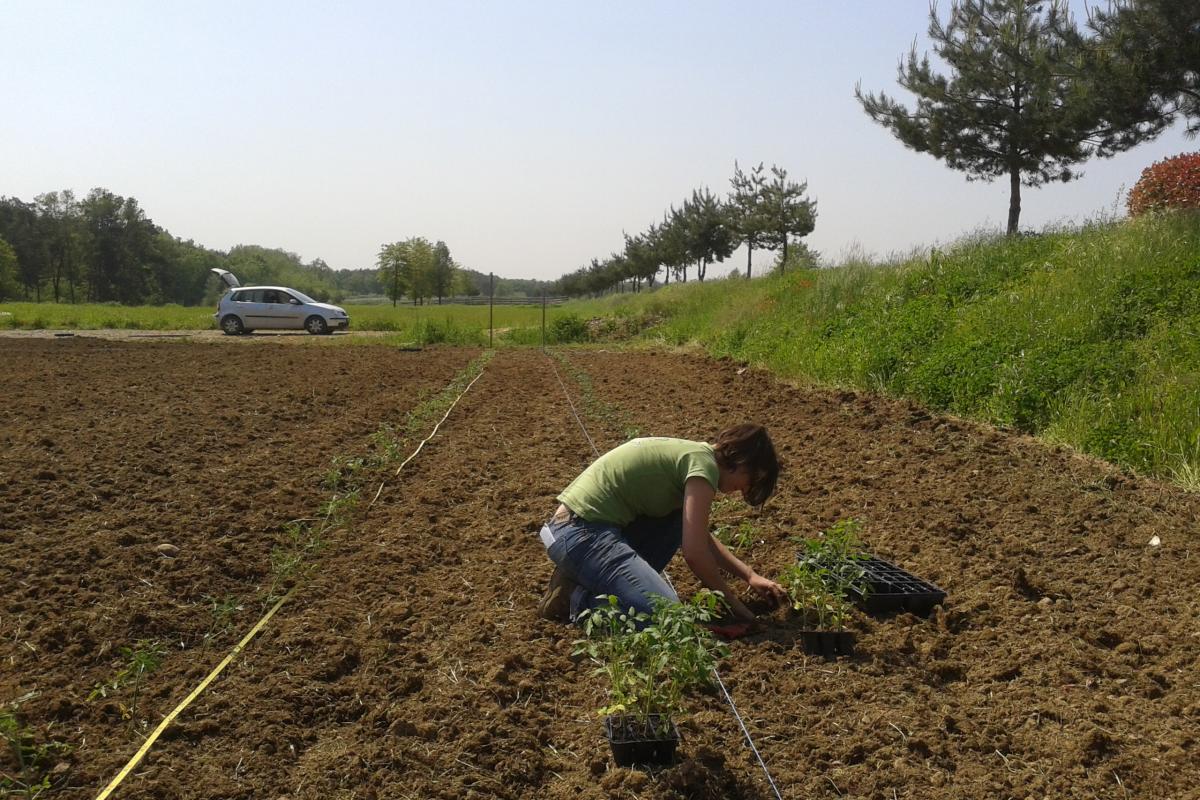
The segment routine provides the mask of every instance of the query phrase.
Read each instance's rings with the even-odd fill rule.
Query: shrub
[[[1180,155],[1157,162],[1146,168],[1130,193],[1127,207],[1132,217],[1148,212],[1195,208],[1200,208],[1200,152]]]
[[[551,342],[561,344],[587,341],[588,337],[587,324],[578,316],[570,313],[554,318],[549,327],[549,338]]]

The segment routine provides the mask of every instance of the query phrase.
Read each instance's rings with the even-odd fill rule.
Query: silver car
[[[214,318],[226,335],[238,335],[258,329],[285,329],[306,330],[311,334],[322,335],[349,328],[349,317],[345,310],[338,306],[319,302],[294,289],[275,286],[241,286],[236,277],[225,269],[211,269],[230,288],[220,299]]]

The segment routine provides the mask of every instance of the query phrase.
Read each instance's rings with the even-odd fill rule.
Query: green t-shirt
[[[719,472],[713,448],[707,443],[664,437],[636,438],[604,454],[575,479],[557,499],[585,520],[626,526],[639,516],[662,517],[682,507],[685,481],[694,476],[703,477],[717,490]]]

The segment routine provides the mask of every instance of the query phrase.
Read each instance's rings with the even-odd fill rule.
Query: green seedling
[[[391,423],[383,422],[379,428],[370,435],[369,440],[374,452],[374,462],[378,464],[385,464],[400,460],[403,455],[402,447],[403,443],[402,437],[397,436],[395,428]]]
[[[359,501],[359,492],[355,490],[341,495],[335,495],[319,508],[319,512],[322,518],[322,529],[327,530],[340,527],[350,522]]]
[[[757,531],[752,522],[744,521],[736,525],[719,525],[714,531],[714,536],[731,551],[740,552],[748,549],[757,541]]]
[[[289,583],[307,576],[317,566],[313,560],[324,550],[325,542],[321,534],[327,527],[323,525],[318,531],[301,522],[291,522],[284,526],[285,542],[272,548],[271,555],[271,574],[272,582],[266,598],[267,604],[281,597],[283,588]]]
[[[332,461],[331,465],[323,477],[322,484],[325,488],[336,491],[341,489],[353,481],[358,472],[365,466],[364,458],[357,457],[353,458],[340,456],[336,456]]]
[[[859,535],[862,529],[862,523],[854,519],[847,519],[836,523],[813,539],[804,539],[797,537],[790,537],[791,541],[801,542],[804,546],[806,555],[828,560],[858,560],[866,557]]]
[[[0,713],[0,736],[9,754],[14,771],[10,773],[6,770],[0,771],[0,797],[22,797],[33,800],[54,788],[52,778],[52,761],[70,751],[70,745],[56,741],[40,742],[34,730],[21,722],[18,704],[13,704]]]
[[[802,561],[785,568],[780,574],[778,580],[788,593],[793,609],[802,615],[804,624],[808,629],[838,631],[843,630],[851,613],[852,607],[843,588],[833,579],[829,570],[810,561]]]
[[[212,616],[212,621],[208,630],[204,636],[205,641],[209,641],[225,633],[232,625],[233,616],[238,612],[242,611],[244,607],[237,598],[227,596],[220,599],[205,595],[204,599],[209,602]]]
[[[118,651],[124,660],[121,668],[110,680],[96,684],[88,698],[89,702],[98,698],[105,698],[131,685],[132,695],[128,705],[118,702],[122,717],[132,723],[136,715],[139,696],[144,677],[158,669],[167,651],[156,640],[140,639],[134,645],[121,647]]]
[[[818,567],[826,586],[832,591],[844,597],[852,594],[864,597],[869,593],[870,586],[866,579],[866,572],[861,562],[870,556],[864,551],[859,535],[863,526],[857,519],[846,519],[835,524],[816,538],[800,540],[793,537],[791,541],[800,541],[803,545],[800,561]]]
[[[739,499],[731,496],[726,496],[715,500],[711,507],[711,516],[715,519],[722,519],[728,514],[737,510],[743,505]]]
[[[654,715],[661,715],[666,721],[682,710],[682,701],[688,692],[711,685],[715,665],[730,652],[702,625],[719,617],[725,606],[721,594],[703,591],[687,604],[656,598],[653,613],[649,615],[621,609],[615,596],[609,596],[606,604],[586,613],[582,621],[587,638],[575,641],[574,654],[587,656],[596,666],[595,673],[607,678],[609,703],[598,710],[601,715],[628,714],[647,726]]]

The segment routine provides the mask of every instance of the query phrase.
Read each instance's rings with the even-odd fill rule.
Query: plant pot
[[[832,660],[839,656],[853,656],[855,638],[853,633],[849,631],[800,631],[801,643],[804,651],[812,655],[816,655]]]
[[[650,715],[647,721],[631,715],[611,715],[604,718],[605,733],[611,747],[615,763],[622,768],[637,765],[650,765],[659,766],[671,763],[680,739],[678,730],[673,722],[664,715]]]

